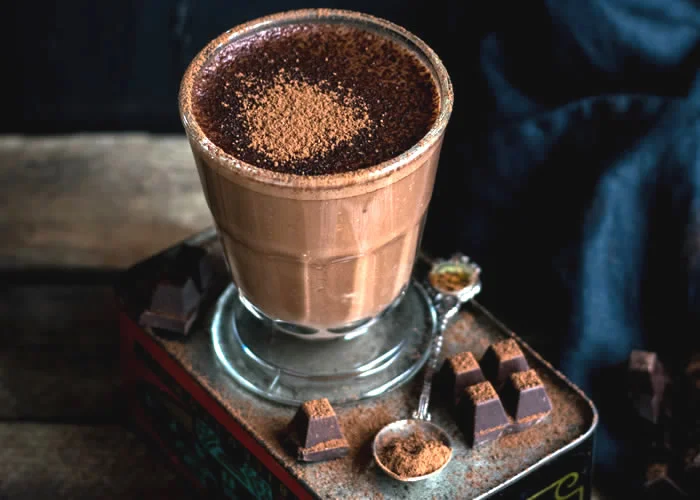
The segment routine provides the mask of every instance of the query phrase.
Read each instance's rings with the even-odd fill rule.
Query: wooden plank
[[[53,138],[0,137],[0,241],[0,269],[62,266],[124,268],[211,225],[211,221],[188,144],[184,136],[159,137],[142,134],[82,135]]]
[[[54,420],[80,422],[117,422],[117,408],[119,337],[115,299],[111,286],[101,285],[77,286],[34,285],[30,286],[12,286],[0,288],[0,419]]]
[[[72,352],[70,346],[66,350],[32,351],[10,351],[0,352],[0,420],[36,420],[47,421],[54,420],[76,422],[117,422],[119,374],[118,352],[106,352],[102,355],[97,355]]]
[[[164,465],[164,459],[145,445],[133,434],[120,426],[96,426],[56,425],[26,423],[0,424],[0,498],[11,500],[47,498],[58,499],[96,498],[123,499],[146,498],[192,498],[192,494],[177,476]]]
[[[103,353],[109,350],[117,351],[118,347],[117,305],[112,285],[64,285],[38,284],[36,285],[16,285],[0,286],[0,349],[53,348],[67,350],[79,349],[83,353]]]

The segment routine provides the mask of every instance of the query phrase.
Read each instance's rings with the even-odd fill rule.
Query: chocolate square
[[[180,315],[185,316],[190,314],[198,307],[201,296],[193,280],[188,278],[179,282],[173,281],[162,281],[157,284],[153,293],[149,310],[172,315]]]
[[[520,347],[514,339],[509,339],[490,345],[481,359],[481,367],[487,379],[492,382],[495,388],[500,390],[510,374],[515,372],[528,370],[529,366]]]
[[[644,499],[672,500],[678,498],[688,498],[686,494],[681,488],[669,475],[669,470],[667,464],[659,463],[649,465],[647,470],[646,479],[644,486]]]
[[[661,412],[667,380],[663,367],[656,354],[652,352],[635,350],[630,353],[628,368],[628,390],[635,408],[640,416],[654,423],[658,422]]]
[[[302,461],[318,461],[341,457],[347,454],[349,447],[343,435],[336,415],[330,403],[326,398],[304,402],[297,411],[289,426],[289,437],[296,450],[297,458]]]
[[[502,397],[505,408],[515,421],[513,430],[519,431],[531,426],[538,422],[548,415],[552,409],[552,405],[542,382],[534,369],[512,373],[506,383]]]
[[[453,404],[457,403],[465,388],[472,385],[485,381],[485,378],[478,363],[471,352],[462,352],[450,357],[445,360],[440,371],[437,376],[437,382],[441,393],[447,395],[450,403]]]
[[[686,450],[683,459],[683,485],[692,490],[693,491],[700,491],[700,452],[698,447],[694,447]]]
[[[466,387],[457,407],[457,415],[458,423],[471,446],[475,446],[498,438],[506,429],[510,422],[503,407],[502,403],[492,384],[488,381]]]
[[[202,298],[193,281],[189,278],[178,281],[164,280],[157,283],[151,297],[149,306],[140,314],[139,323],[143,326],[161,329],[183,334],[187,334],[195,320],[199,305]]]

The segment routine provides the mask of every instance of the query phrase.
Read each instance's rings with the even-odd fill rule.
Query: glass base
[[[309,341],[282,331],[273,324],[257,317],[245,307],[233,285],[226,289],[217,302],[211,322],[211,334],[216,355],[226,372],[247,389],[264,398],[283,404],[297,405],[304,401],[325,397],[335,405],[381,395],[405,383],[421,369],[429,354],[429,345],[437,329],[436,313],[423,287],[413,280],[400,302],[366,328],[363,334],[323,341]]]

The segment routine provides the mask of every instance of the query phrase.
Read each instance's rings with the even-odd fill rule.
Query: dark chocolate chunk
[[[687,448],[687,444],[682,443],[684,450],[678,458],[678,467],[670,469],[676,473],[673,477],[678,479],[680,486],[687,492],[691,492],[700,497],[700,445],[694,445]]]
[[[188,315],[198,308],[201,296],[195,284],[192,279],[187,279],[179,283],[168,281],[163,281],[157,284],[153,293],[149,310],[172,315]]]
[[[341,457],[347,454],[349,448],[340,428],[337,417],[327,398],[304,402],[299,408],[289,426],[289,438],[296,449],[297,459],[304,461],[318,461]]]
[[[190,278],[179,282],[171,281],[161,281],[155,287],[148,307],[140,316],[139,321],[142,326],[167,330],[178,333],[187,334],[196,318],[201,296],[194,283]]]
[[[542,382],[534,369],[526,371],[511,373],[504,389],[502,398],[505,407],[515,421],[513,430],[521,430],[531,426],[538,422],[548,415],[552,409],[552,405]]]
[[[486,351],[480,363],[484,374],[489,381],[491,381],[495,388],[500,390],[510,374],[515,372],[528,370],[529,367],[522,351],[514,339],[508,339],[491,345]]]
[[[183,245],[180,249],[174,261],[174,272],[179,273],[193,280],[199,292],[203,295],[207,293],[216,283],[221,278],[227,275],[225,264],[221,255],[217,255],[208,252],[203,248],[190,245]]]
[[[484,382],[466,387],[457,408],[457,415],[458,423],[471,446],[473,446],[496,439],[504,432],[510,423],[500,399],[493,386],[490,382]]]
[[[700,353],[694,353],[691,357],[686,367],[685,372],[686,376],[694,380],[700,380]]]
[[[690,406],[700,411],[700,353],[694,353],[685,369],[686,383],[686,392]]]
[[[646,499],[671,500],[678,498],[687,498],[686,494],[674,480],[669,477],[667,464],[661,463],[656,463],[648,466],[646,477],[646,482],[644,486],[644,496]]]
[[[630,354],[628,366],[628,390],[635,408],[640,416],[654,423],[658,422],[660,418],[667,379],[663,367],[655,353],[645,351],[635,350]]]
[[[480,367],[472,353],[468,352],[462,352],[446,359],[440,371],[437,376],[437,383],[440,392],[446,395],[451,403],[456,403],[466,387],[486,381]]]
[[[196,312],[186,316],[171,315],[154,311],[144,310],[139,318],[139,323],[143,326],[159,330],[164,330],[168,332],[172,332],[184,335],[188,334],[196,318]]]

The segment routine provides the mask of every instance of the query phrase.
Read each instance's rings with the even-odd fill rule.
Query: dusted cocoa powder
[[[437,87],[429,68],[417,57],[394,40],[360,28],[338,24],[310,23],[274,28],[245,37],[223,48],[198,74],[193,89],[194,114],[203,131],[212,142],[226,152],[252,165],[275,171],[307,175],[318,175],[351,171],[375,165],[392,158],[409,149],[423,138],[436,120],[440,105]]]
[[[440,441],[426,438],[422,433],[415,433],[405,438],[398,437],[391,440],[382,450],[379,459],[384,466],[402,478],[409,478],[422,476],[431,473],[443,466],[450,457],[451,449]]]
[[[360,98],[349,95],[341,96],[337,90],[332,90],[327,81],[315,84],[294,80],[287,76],[282,68],[274,79],[272,86],[258,93],[254,92],[247,94],[240,93],[242,112],[241,118],[245,121],[244,126],[249,136],[251,148],[264,155],[277,167],[282,163],[293,165],[302,160],[322,155],[335,149],[338,145],[352,141],[359,132],[372,126],[367,113],[367,106]],[[252,83],[253,87],[261,87]]]

